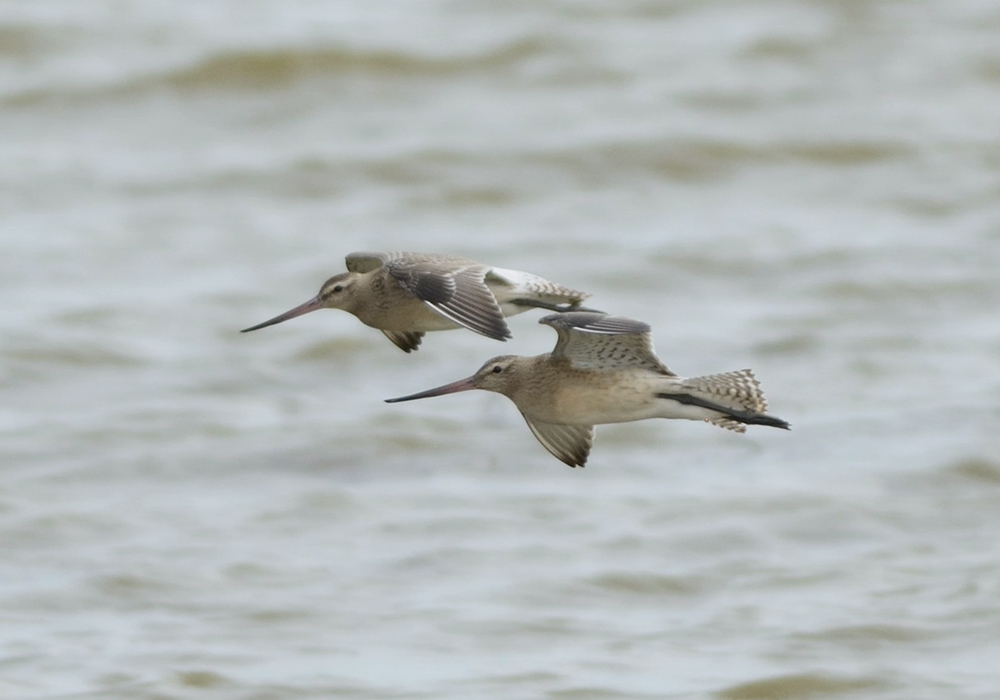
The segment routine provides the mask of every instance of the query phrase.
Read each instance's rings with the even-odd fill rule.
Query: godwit
[[[539,322],[554,327],[559,335],[553,352],[532,357],[507,355],[491,358],[471,377],[436,388],[387,401],[393,403],[475,389],[497,392],[509,397],[520,410],[533,434],[549,452],[571,467],[584,466],[591,448],[595,425],[658,418],[680,418],[705,421],[742,434],[749,423],[787,429],[788,422],[765,413],[768,406],[751,369],[686,379],[671,372],[654,353],[648,324],[597,312],[571,312],[545,316]]]
[[[576,309],[588,295],[528,273],[489,266],[459,257],[430,254],[392,252],[388,253],[351,253],[346,258],[347,272],[336,275],[327,280],[314,298],[276,317],[241,331],[250,332],[323,308],[341,309],[353,314],[366,325],[379,329],[394,343],[407,353],[417,349],[425,332],[464,327],[491,338],[504,341],[512,336],[504,318],[536,307],[560,312]]]

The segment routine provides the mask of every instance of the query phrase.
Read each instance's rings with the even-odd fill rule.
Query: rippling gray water
[[[1000,168],[1000,9],[979,1],[607,2],[86,2],[0,2],[0,695],[4,698],[552,698],[582,700],[666,698],[988,699],[1000,694]],[[656,421],[600,428],[587,469],[570,470],[543,451],[505,398],[479,392],[390,407],[380,400],[460,378],[497,353],[547,352],[555,338],[531,313],[510,320],[516,338],[505,346],[467,332],[430,334],[419,352],[408,356],[346,314],[324,311],[246,336],[236,332],[309,298],[352,250],[448,251],[507,268],[528,270],[593,293],[593,306],[650,322],[661,357],[686,376],[753,366],[790,433],[753,428],[743,437],[697,423]]]

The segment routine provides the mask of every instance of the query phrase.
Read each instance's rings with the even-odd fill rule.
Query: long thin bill
[[[384,400],[387,403],[392,403],[401,402],[437,396],[475,389],[472,376],[455,382],[406,396]]]
[[[274,325],[322,308],[322,302],[318,296],[294,308],[266,321],[251,327],[239,331],[243,333],[257,330],[269,326]]]

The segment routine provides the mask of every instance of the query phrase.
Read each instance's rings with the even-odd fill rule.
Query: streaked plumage
[[[415,253],[391,252],[387,253],[351,253],[346,258],[347,272],[333,276],[323,284],[316,297],[278,316],[243,331],[248,332],[279,323],[321,308],[341,309],[353,314],[366,325],[379,329],[394,343],[406,352],[416,350],[426,332],[464,327],[488,337],[504,341],[512,336],[504,317],[537,308],[559,311],[575,310],[588,295],[529,273],[493,267],[455,256]]]
[[[437,388],[387,401],[404,401],[475,389],[491,390],[509,397],[521,412],[535,437],[555,456],[570,466],[584,466],[590,451],[595,425],[658,418],[680,418],[705,421],[743,434],[748,423],[788,429],[788,422],[767,414],[767,403],[756,379],[750,369],[685,379],[671,372],[655,355],[648,324],[595,312],[570,312],[545,316],[539,322],[554,327],[559,336],[553,352],[532,357],[505,355],[488,360],[472,377]]]

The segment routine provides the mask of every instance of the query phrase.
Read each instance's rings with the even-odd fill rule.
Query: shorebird
[[[504,394],[515,403],[533,434],[550,453],[571,467],[584,466],[591,449],[595,425],[635,421],[651,418],[679,418],[704,421],[742,434],[750,424],[789,429],[788,422],[766,413],[767,404],[757,380],[750,369],[691,378],[680,377],[668,369],[654,353],[649,324],[596,312],[569,312],[545,316],[538,322],[552,326],[559,335],[553,352],[532,357],[505,355],[491,358],[471,377],[411,395],[386,400],[392,403],[478,389]]]
[[[373,253],[356,252],[346,256],[347,272],[333,276],[324,283],[314,298],[269,320],[241,331],[250,332],[291,319],[322,308],[340,309],[353,314],[366,325],[379,329],[395,344],[407,353],[417,349],[426,332],[453,329],[463,327],[494,339],[505,341],[512,336],[504,317],[537,308],[563,312],[576,309],[589,295],[528,273],[489,266],[459,257],[405,252]]]

